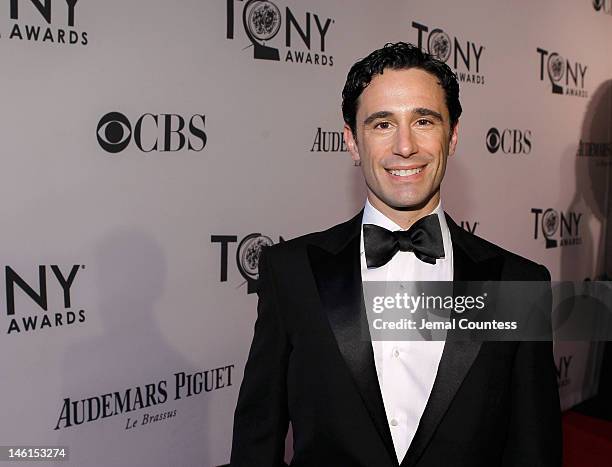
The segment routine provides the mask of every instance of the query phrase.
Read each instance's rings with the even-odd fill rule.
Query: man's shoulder
[[[303,254],[309,246],[313,246],[327,250],[333,250],[339,246],[354,237],[359,231],[362,213],[362,211],[350,219],[323,230],[313,232],[290,239],[265,248],[268,259],[273,258],[278,259],[292,257],[297,254]]]
[[[485,261],[490,259],[499,258],[503,259],[503,272],[504,280],[550,280],[550,274],[546,267],[520,255],[506,249],[479,236],[463,229],[455,225],[456,228],[454,241],[460,244],[461,247],[470,252],[475,259]],[[451,232],[455,229],[451,228]]]

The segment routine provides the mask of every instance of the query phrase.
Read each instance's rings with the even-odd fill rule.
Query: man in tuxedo
[[[409,44],[399,42],[375,51],[351,67],[343,92],[344,139],[355,164],[361,166],[367,187],[366,207],[353,219],[322,232],[314,233],[265,249],[260,257],[258,318],[235,413],[231,467],[274,467],[283,465],[284,446],[289,420],[293,429],[293,467],[480,466],[561,466],[560,412],[551,342],[400,342],[372,341],[361,338],[364,315],[363,281],[476,281],[551,280],[544,267],[506,251],[459,228],[443,210],[439,193],[448,158],[456,149],[461,109],[457,79],[447,65]]]

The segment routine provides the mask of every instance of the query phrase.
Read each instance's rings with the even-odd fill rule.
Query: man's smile
[[[394,178],[416,178],[415,176],[421,173],[427,165],[420,165],[422,166],[410,167],[403,167],[385,168],[386,172],[390,174]]]

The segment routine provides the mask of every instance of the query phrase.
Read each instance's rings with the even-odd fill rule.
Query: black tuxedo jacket
[[[361,327],[364,310],[359,256],[361,213],[349,221],[325,231],[308,235],[265,249],[260,259],[258,318],[235,413],[231,467],[275,467],[283,465],[284,445],[289,420],[292,424],[294,456],[290,466],[300,467],[497,466],[561,466],[561,432],[559,398],[551,342],[446,342],[433,388],[413,441],[401,465],[397,461],[378,383],[371,342],[361,339]],[[455,280],[551,280],[547,269],[504,250],[461,229],[447,216],[453,247]]]

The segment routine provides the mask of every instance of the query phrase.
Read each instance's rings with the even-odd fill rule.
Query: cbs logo
[[[128,147],[132,140],[140,151],[147,153],[155,151],[162,152],[174,152],[182,150],[186,147],[188,151],[198,152],[203,150],[207,142],[207,136],[205,130],[205,116],[200,114],[193,115],[187,120],[178,114],[156,114],[146,113],[139,117],[133,126],[124,114],[117,112],[110,112],[103,116],[98,123],[96,133],[98,142],[102,149],[112,154],[120,153]]]
[[[489,129],[486,136],[486,147],[491,154],[495,154],[499,150],[505,154],[522,154],[526,155],[530,153],[532,148],[532,135],[530,130],[506,129],[500,131],[494,127]]]

